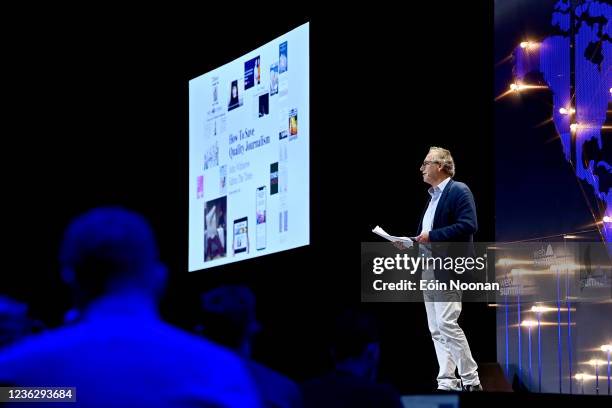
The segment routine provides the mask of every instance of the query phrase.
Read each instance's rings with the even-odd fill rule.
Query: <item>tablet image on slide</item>
[[[278,176],[278,162],[275,162],[270,164],[270,195],[274,195],[278,193],[278,181],[279,183]]]
[[[293,108],[295,109],[291,109],[289,116],[289,133],[290,135],[289,140],[292,140],[296,138],[298,134],[298,122],[297,109]]]
[[[248,217],[244,217],[239,219],[234,220],[234,254],[243,253],[248,253]]]
[[[270,96],[276,95],[278,92],[278,65],[277,63],[273,63],[270,67]]]
[[[241,90],[240,91],[239,80],[232,80],[230,88],[230,94],[228,106],[228,112],[241,106],[242,106],[242,98],[240,94]]]
[[[279,45],[279,73],[283,73],[287,71],[288,69],[288,42],[286,41]]]
[[[269,113],[269,95],[270,94],[267,93],[259,95],[258,99],[258,103],[259,107],[258,117],[262,117],[268,115]]]
[[[204,262],[225,257],[227,252],[226,249],[226,227],[225,216],[227,209],[227,197],[225,196],[213,200],[207,201],[204,207],[204,217],[205,221],[204,228]]]
[[[249,60],[244,63],[244,89],[247,90],[251,88],[256,85],[259,85],[261,80],[261,76],[260,57],[258,56]]]
[[[266,186],[261,186],[256,189],[256,250],[262,250],[266,248],[266,196],[267,192]]]

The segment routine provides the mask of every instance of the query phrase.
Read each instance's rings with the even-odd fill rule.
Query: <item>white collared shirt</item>
[[[435,214],[439,200],[445,188],[451,179],[452,178],[448,177],[435,187],[430,187],[428,191],[431,197],[428,207],[424,215],[422,223],[422,229],[420,234],[431,231],[433,224]]]

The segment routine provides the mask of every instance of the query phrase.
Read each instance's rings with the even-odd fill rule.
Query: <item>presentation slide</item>
[[[310,244],[309,188],[309,24],[307,23],[225,65],[189,81],[189,212],[188,271],[195,271],[303,246]]]

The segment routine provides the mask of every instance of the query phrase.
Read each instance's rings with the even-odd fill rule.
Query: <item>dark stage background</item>
[[[475,194],[480,224],[477,241],[494,241],[493,42],[492,1],[459,3],[433,2],[410,4],[401,9],[373,10],[371,6],[343,11],[302,11],[254,15],[246,10],[214,11],[156,9],[145,12],[85,12],[78,18],[66,10],[42,10],[4,17],[18,23],[5,34],[3,92],[4,256],[1,291],[30,302],[33,314],[50,326],[58,325],[70,304],[69,292],[59,279],[56,256],[63,228],[72,216],[97,205],[118,204],[143,212],[152,222],[159,238],[162,257],[171,269],[170,284],[161,308],[168,321],[189,329],[197,322],[197,293],[220,283],[243,283],[252,287],[258,298],[258,315],[264,329],[255,349],[256,358],[300,381],[330,368],[326,348],[328,328],[336,310],[360,301],[359,257],[360,241],[377,241],[370,231],[377,224],[398,235],[414,235],[428,195],[418,168],[432,144],[449,148],[458,166],[456,179],[467,183]],[[191,274],[187,273],[188,80],[244,54],[307,21],[311,21],[311,246]],[[383,332],[381,377],[405,391],[431,390],[438,370],[422,304],[369,304],[364,307],[379,315]],[[464,304],[463,324],[477,362],[495,361],[495,311],[483,304]]]

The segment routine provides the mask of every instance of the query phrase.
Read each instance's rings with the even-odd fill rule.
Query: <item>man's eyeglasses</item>
[[[425,167],[430,164],[437,163],[435,164],[440,164],[440,162],[438,161],[427,161],[427,160],[422,163],[421,168]]]

